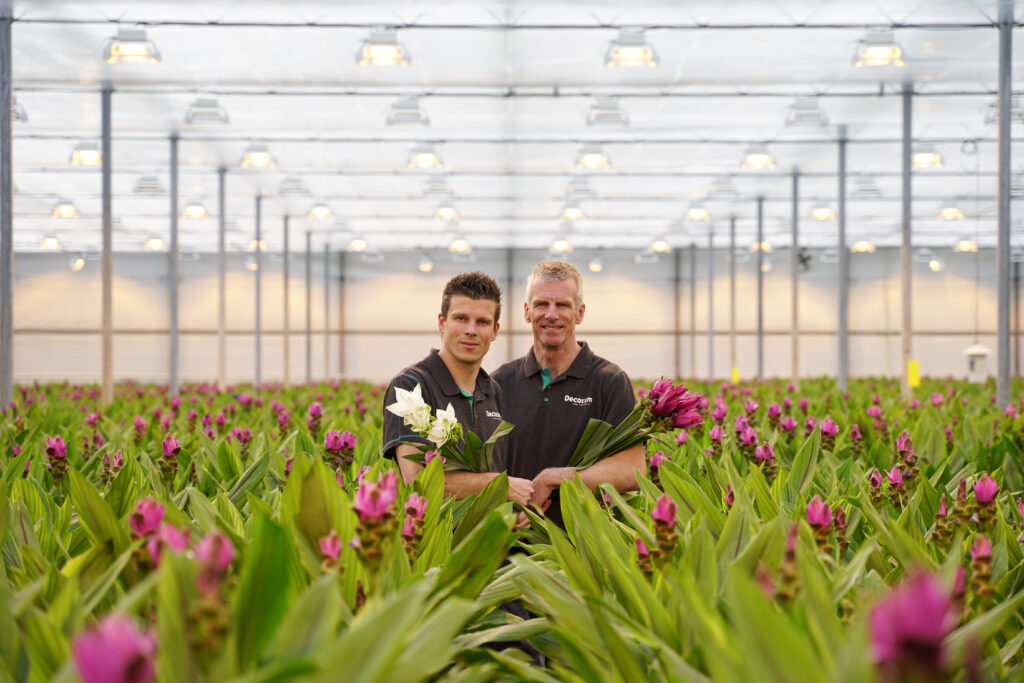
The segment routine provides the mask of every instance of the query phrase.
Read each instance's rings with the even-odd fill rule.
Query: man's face
[[[546,348],[557,349],[575,343],[575,326],[582,322],[585,307],[582,303],[578,310],[575,305],[577,290],[577,285],[572,278],[559,280],[535,282],[531,288],[528,301],[524,304],[525,320],[532,325],[535,340]]]
[[[442,336],[442,352],[452,359],[462,363],[470,364],[479,363],[487,352],[491,343],[496,337],[499,325],[494,321],[497,303],[491,300],[473,299],[463,295],[453,295],[450,300],[449,309],[446,318],[438,314],[438,326]]]

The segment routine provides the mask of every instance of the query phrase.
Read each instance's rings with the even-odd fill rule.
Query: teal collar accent
[[[549,386],[553,379],[550,369],[546,367],[540,369],[540,375],[542,379],[542,391],[545,390]]]

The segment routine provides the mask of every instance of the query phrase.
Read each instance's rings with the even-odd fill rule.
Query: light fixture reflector
[[[135,63],[146,62],[157,63],[161,61],[160,52],[152,41],[147,38],[146,30],[140,29],[132,29],[120,28],[116,34],[104,42],[103,57],[107,63]]]
[[[101,164],[102,160],[100,151],[98,145],[94,142],[81,142],[74,148],[70,157],[70,164],[74,166],[97,166]]]
[[[397,42],[396,31],[392,29],[379,29],[372,32],[360,45],[356,54],[356,65],[361,66],[408,66],[410,62],[408,52],[404,46]]]
[[[606,169],[610,168],[610,160],[602,150],[600,145],[592,144],[587,144],[582,147],[577,157],[575,166],[577,169],[596,170]]]
[[[888,30],[869,31],[859,44],[853,59],[853,67],[876,67],[891,66],[902,67],[906,65],[902,58],[902,48],[894,39],[893,32]]]
[[[610,42],[605,54],[605,66],[609,68],[622,67],[656,67],[660,64],[657,52],[646,42],[643,29],[639,28],[623,28],[616,39]]]
[[[411,152],[408,167],[412,169],[426,170],[443,168],[443,163],[433,146],[428,144],[416,145]]]
[[[272,157],[266,144],[258,143],[252,143],[244,152],[241,164],[241,168],[272,168],[277,166]]]
[[[184,120],[185,124],[229,124],[230,118],[225,108],[221,106],[216,98],[196,98],[189,106],[185,113]]]
[[[386,118],[386,124],[390,126],[395,125],[416,125],[429,126],[430,122],[428,114],[420,107],[418,98],[414,97],[403,97],[392,103]]]

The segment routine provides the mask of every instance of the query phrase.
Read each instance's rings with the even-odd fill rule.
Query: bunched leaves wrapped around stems
[[[673,385],[662,377],[647,394],[643,394],[630,413],[615,427],[599,419],[590,419],[569,462],[570,467],[584,469],[605,458],[645,442],[651,435],[676,429],[689,429],[702,423],[703,419],[697,409],[701,396],[691,393],[682,385]]]

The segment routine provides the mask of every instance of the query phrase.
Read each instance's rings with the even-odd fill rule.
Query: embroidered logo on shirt
[[[489,418],[501,419],[501,415],[500,412],[487,410],[489,411],[484,411],[486,412],[486,416]]]
[[[593,397],[576,397],[568,395],[564,395],[564,401],[572,403],[576,405],[587,405],[593,403]]]

